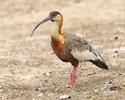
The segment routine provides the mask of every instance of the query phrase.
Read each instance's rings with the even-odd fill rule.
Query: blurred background
[[[71,96],[72,100],[125,100],[125,61],[125,0],[0,0],[0,64],[0,99],[3,100],[54,100],[59,99],[61,95],[67,94]],[[77,77],[75,86],[72,92],[67,88],[69,83],[69,78],[72,67],[70,64],[60,61],[52,51],[50,43],[50,39],[52,23],[50,22],[44,24],[39,27],[32,37],[29,37],[34,27],[43,19],[48,16],[50,11],[59,11],[63,16],[64,21],[63,22],[62,32],[73,33],[85,38],[89,43],[99,51],[109,66],[110,71],[105,71],[100,69],[89,63],[81,63],[77,71]]]

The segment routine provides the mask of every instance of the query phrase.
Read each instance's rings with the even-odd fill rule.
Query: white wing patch
[[[81,52],[79,51],[71,51],[71,53],[73,56],[75,58],[80,61],[93,60],[97,60],[99,58],[94,54],[93,53],[93,52],[88,51],[90,50],[86,50]]]

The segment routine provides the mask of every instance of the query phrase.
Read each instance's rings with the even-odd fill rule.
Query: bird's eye
[[[53,12],[52,14],[53,18],[55,15]]]
[[[59,13],[55,11],[54,11],[49,14],[51,18],[53,18]]]
[[[52,13],[51,16],[54,17],[57,15],[54,13]]]

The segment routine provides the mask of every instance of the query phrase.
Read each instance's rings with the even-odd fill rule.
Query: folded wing
[[[71,42],[71,46],[70,47],[72,56],[79,61],[89,61],[99,67],[104,69],[108,69],[108,67],[105,62],[101,56],[98,51],[88,44],[84,39],[74,35],[72,35],[72,39],[70,39]]]

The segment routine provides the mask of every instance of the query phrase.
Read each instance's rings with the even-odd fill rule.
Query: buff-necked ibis
[[[89,61],[99,67],[104,69],[108,69],[108,67],[103,59],[97,50],[95,49],[84,40],[85,39],[80,37],[73,34],[61,33],[61,29],[63,22],[63,16],[57,11],[54,11],[50,12],[48,17],[44,19],[37,25],[36,26],[33,30],[31,34],[31,37],[33,33],[39,25],[43,24],[44,22],[51,21],[53,22],[54,28],[51,34],[51,45],[54,51],[58,58],[65,62],[70,62],[73,66],[73,70],[70,75],[70,83],[71,81],[70,89],[72,89],[74,85],[75,77],[76,73],[76,69],[78,65],[79,62],[84,61]]]

